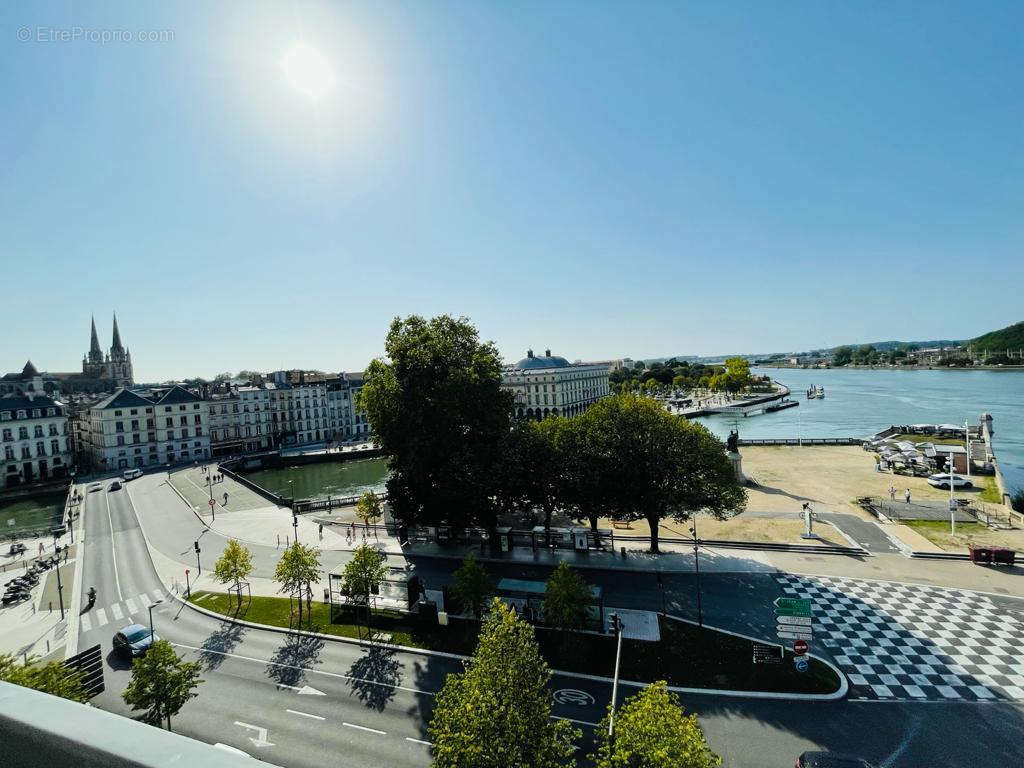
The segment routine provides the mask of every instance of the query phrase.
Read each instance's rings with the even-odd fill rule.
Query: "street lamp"
[[[150,632],[151,644],[154,637],[153,614],[152,613],[155,606],[160,604],[164,601],[161,599],[150,605],[148,610],[149,612],[150,628]]]
[[[59,544],[55,544],[55,553],[57,560],[56,570],[57,574],[58,590],[60,608],[61,616],[61,620],[64,620],[65,616],[65,610],[64,608],[62,591],[63,589],[60,571],[60,558],[61,548]]]
[[[698,622],[699,626],[703,628],[702,600],[700,574],[699,565],[699,546],[695,515],[692,519],[693,524],[688,528],[693,538],[693,550],[695,557],[696,590],[697,594]]]
[[[212,489],[212,475],[208,470],[206,476],[209,493],[209,505],[212,517],[212,522],[215,522],[215,513],[216,505],[213,498]]]
[[[293,511],[293,519],[294,541],[296,543],[298,543],[297,532],[297,528],[298,522],[297,513],[293,507],[292,513]],[[293,503],[294,505],[294,498]]]
[[[609,718],[608,731],[609,745],[613,745],[614,735],[614,727],[615,709],[617,698],[617,690],[620,662],[622,635],[622,623],[620,618],[617,613],[612,613],[609,617],[610,622],[617,636],[615,665],[614,669],[613,686]]]

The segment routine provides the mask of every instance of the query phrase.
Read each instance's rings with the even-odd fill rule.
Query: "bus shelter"
[[[498,582],[497,589],[499,599],[514,608],[520,616],[533,623],[544,624],[543,603],[547,588],[547,583],[543,581],[503,578]],[[596,585],[590,585],[591,597],[586,606],[586,628],[603,632],[605,622],[604,618],[603,589]]]

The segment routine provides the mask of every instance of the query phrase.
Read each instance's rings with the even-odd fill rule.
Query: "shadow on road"
[[[371,646],[366,653],[352,664],[347,673],[351,678],[352,692],[368,707],[381,712],[394,697],[395,687],[401,683],[401,667],[393,649],[376,646]]]
[[[199,654],[201,662],[207,670],[213,670],[220,666],[226,657],[244,637],[246,630],[244,626],[227,622],[223,622],[217,631],[210,635],[204,640]]]
[[[305,683],[306,673],[305,668],[319,663],[319,655],[324,646],[324,640],[315,637],[293,634],[289,634],[285,643],[277,650],[269,661],[266,671],[268,677],[281,685],[292,686],[300,685]],[[314,632],[317,628],[311,628]]]

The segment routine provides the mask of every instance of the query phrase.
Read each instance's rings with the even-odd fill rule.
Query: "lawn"
[[[1000,493],[994,476],[984,476],[983,482],[983,486],[978,498],[982,501],[995,504],[1002,504],[1002,498]]]
[[[840,681],[833,670],[813,659],[808,673],[796,672],[791,651],[780,664],[752,664],[752,641],[670,619],[662,619],[662,640],[657,643],[623,640],[620,674],[622,678],[642,682],[667,681],[669,685],[759,691],[783,691],[807,693],[828,693],[837,690]],[[407,646],[470,655],[475,647],[480,624],[476,621],[452,617],[447,628],[412,615],[380,611],[372,619],[376,637]],[[593,634],[568,635],[544,628],[537,628],[537,636],[542,652],[552,668],[574,672],[611,676],[614,670],[615,641],[612,637]],[[295,624],[288,598],[266,597],[244,598],[240,610],[236,598],[224,594],[200,591],[192,594],[192,602],[207,609],[257,623],[287,627]],[[335,616],[341,623],[330,623],[330,607],[322,603],[313,604],[310,622],[302,628],[345,637],[366,637],[366,629],[356,624],[349,608]]]
[[[1024,552],[1024,532],[1018,529],[1010,530],[991,530],[979,523],[973,522],[966,523],[956,522],[956,536],[950,536],[950,523],[946,521],[924,520],[906,520],[902,523],[907,525],[944,550],[953,551],[965,551],[971,546],[987,546],[1008,547]]]

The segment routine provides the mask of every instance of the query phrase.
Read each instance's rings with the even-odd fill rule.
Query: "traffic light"
[[[200,548],[198,540],[194,541],[194,550],[198,556],[199,553],[200,555]]]

